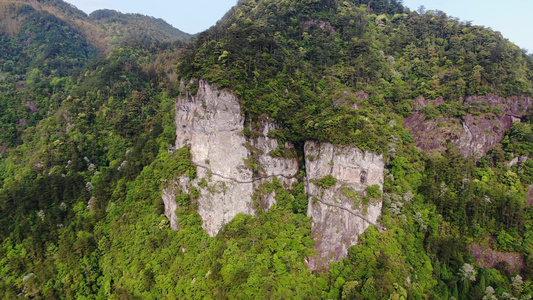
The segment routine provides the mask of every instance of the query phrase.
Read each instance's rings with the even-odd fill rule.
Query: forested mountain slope
[[[99,54],[104,54],[125,43],[168,42],[183,41],[191,37],[160,20],[140,15],[126,15],[111,11],[95,11],[91,17],[64,1],[9,1],[1,0],[0,5],[0,67],[0,80],[2,84],[0,91],[0,153],[6,148],[20,143],[20,134],[24,128],[34,125],[48,113],[57,109],[64,96],[63,89],[69,80]]]
[[[533,59],[493,30],[461,22],[439,11],[411,12],[394,0],[305,0],[241,0],[218,24],[185,45],[151,41],[117,45],[107,54],[82,32],[85,22],[108,29],[101,36],[117,35],[116,41],[128,40],[116,34],[117,24],[128,23],[134,32],[148,19],[104,10],[88,17],[61,1],[51,1],[48,11],[68,12],[74,23],[35,7],[46,2],[27,1],[31,6],[1,3],[4,15],[14,16],[1,36],[0,61],[1,132],[0,157],[0,294],[5,298],[172,298],[453,299],[526,299],[533,294],[533,188],[533,139],[531,106],[533,74]],[[360,219],[379,216],[339,259],[325,267],[312,267],[324,245],[317,233],[317,211],[342,207],[347,216],[346,199],[352,199]],[[199,161],[200,146],[187,140],[215,123],[223,136],[239,142],[223,146],[243,152],[237,182],[229,170],[218,171],[225,157],[211,150]],[[247,185],[248,215],[238,214],[206,233],[205,199],[220,199],[232,193],[232,185]],[[290,165],[291,174],[282,176],[264,162]],[[358,174],[356,181],[342,168],[350,163]],[[371,161],[374,173],[360,171],[364,160]],[[355,238],[337,226],[343,241]],[[165,206],[169,200],[176,205],[166,217]],[[241,130],[226,130],[228,119]],[[162,25],[161,38],[173,31]],[[205,141],[210,141],[214,131],[205,131]],[[340,215],[323,219],[338,223]],[[207,143],[205,149],[216,149],[216,145]]]
[[[532,60],[516,46],[506,40],[498,33],[482,27],[463,24],[439,11],[430,11],[424,14],[407,11],[395,1],[374,1],[370,7],[357,5],[366,2],[307,1],[295,3],[288,1],[242,1],[216,27],[204,33],[190,46],[192,54],[185,56],[179,67],[182,73],[189,77],[205,77],[224,87],[231,87],[241,96],[246,110],[254,117],[265,113],[286,124],[289,134],[295,134],[294,140],[310,138],[340,142],[356,141],[363,147],[371,147],[363,144],[368,140],[384,151],[387,141],[379,141],[386,129],[379,125],[364,131],[365,122],[352,115],[346,116],[346,105],[360,105],[357,115],[365,115],[365,107],[373,107],[387,115],[390,111],[405,117],[413,112],[413,99],[420,96],[431,100],[442,96],[448,104],[439,108],[442,113],[458,116],[469,110],[476,110],[463,102],[466,96],[493,93],[503,96],[531,96]],[[370,97],[363,103],[358,103],[355,93],[364,91]],[[373,112],[364,117],[375,119],[377,115]]]

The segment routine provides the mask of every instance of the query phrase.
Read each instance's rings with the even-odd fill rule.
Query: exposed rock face
[[[175,211],[178,206],[174,197],[180,193],[188,193],[193,185],[199,191],[198,212],[203,221],[203,227],[210,236],[215,236],[223,226],[229,222],[239,213],[254,215],[259,209],[267,211],[275,202],[275,193],[265,193],[264,185],[270,183],[275,176],[287,190],[296,182],[299,169],[294,147],[287,143],[280,146],[276,139],[268,137],[269,132],[278,129],[275,123],[265,121],[261,122],[258,135],[248,140],[243,135],[244,121],[237,98],[229,92],[216,90],[204,81],[199,81],[197,96],[181,96],[176,103],[176,145],[172,149],[189,146],[192,156],[192,161],[197,167],[197,178],[192,181],[185,177],[175,179],[162,193],[166,215],[173,230],[179,229]],[[316,241],[317,256],[309,259],[309,267],[314,270],[326,269],[331,262],[347,257],[348,247],[355,244],[359,235],[371,224],[378,225],[376,221],[381,213],[381,199],[371,199],[365,203],[366,187],[374,184],[382,188],[384,165],[382,156],[362,151],[353,147],[338,147],[325,143],[306,142],[305,148],[307,177],[306,182],[309,199],[308,216],[312,218],[312,234]],[[338,180],[336,184],[326,189],[319,186],[318,181],[327,175],[331,175]]]
[[[522,164],[526,162],[529,158],[530,157],[523,155],[525,156],[515,157],[509,162],[508,162],[507,166],[508,168],[512,168],[514,165],[518,164]]]
[[[175,213],[175,211],[177,208],[177,204],[175,200],[175,189],[173,188],[165,188],[162,192],[162,198],[164,203],[165,209],[164,213],[170,223],[170,228],[173,230],[177,230],[179,229],[177,217]]]
[[[337,31],[331,24],[330,22],[322,20],[309,20],[311,21],[306,21],[305,24],[306,27],[310,27],[311,25],[315,25],[322,29],[331,33],[336,33]]]
[[[478,158],[482,156],[496,144],[502,141],[506,130],[510,129],[513,123],[523,116],[532,105],[533,99],[516,97],[505,98],[490,94],[483,96],[471,96],[466,98],[465,103],[473,107],[483,107],[500,110],[500,113],[484,113],[476,115],[468,114],[461,119],[441,116],[435,119],[426,119],[426,115],[421,110],[429,105],[436,107],[444,103],[442,97],[430,101],[420,97],[414,100],[413,106],[415,111],[410,117],[405,120],[405,126],[411,133],[420,149],[431,154],[439,154],[446,150],[446,143],[450,142],[456,144],[459,150],[463,155]]]
[[[256,155],[259,168],[257,172],[259,180],[254,181],[254,191],[259,190],[263,184],[271,183],[273,176],[276,176],[285,189],[290,189],[298,180],[295,178],[298,173],[299,168],[297,158],[273,157],[268,154],[279,148],[278,147],[278,140],[267,137],[268,133],[272,130],[279,129],[276,125],[270,122],[262,122],[261,125],[263,135],[255,138],[251,139],[250,143],[257,151]],[[275,193],[265,194],[258,193],[259,201],[264,211],[268,210],[275,202]],[[285,143],[284,148],[289,152],[295,153],[293,144]]]
[[[196,97],[189,95],[179,98],[176,104],[176,149],[186,146],[190,147],[193,163],[197,165],[197,178],[208,184],[200,184],[200,197],[198,201],[198,211],[203,221],[203,227],[210,236],[216,235],[223,225],[229,222],[239,213],[254,214],[252,207],[252,171],[244,165],[244,159],[248,159],[249,153],[245,146],[247,141],[242,134],[244,127],[244,122],[239,103],[236,97],[228,92],[215,90],[204,81],[200,81]]]
[[[312,219],[312,235],[316,242],[315,250],[319,253],[314,257],[310,257],[308,263],[309,268],[313,270],[320,270],[328,268],[330,262],[336,262],[348,256],[348,248],[356,243],[359,236],[371,225],[378,225],[376,221],[381,213],[382,203],[381,199],[372,199],[365,206],[363,199],[367,186],[378,185],[382,188],[384,179],[384,164],[382,155],[378,155],[362,151],[354,147],[339,147],[326,143],[305,142],[305,154],[307,177],[307,191],[309,198],[308,216]],[[329,175],[337,179],[336,183],[328,188],[323,188],[318,185],[319,180]]]
[[[527,196],[527,200],[526,205],[529,206],[533,205],[533,185],[530,185],[528,188]]]
[[[189,95],[179,98],[176,104],[176,142],[175,149],[186,146],[190,147],[193,162],[197,167],[197,179],[187,183],[181,182],[163,191],[163,198],[165,205],[165,213],[171,224],[172,229],[177,229],[177,220],[174,212],[177,207],[175,200],[176,190],[180,189],[184,192],[188,192],[188,184],[194,186],[199,190],[198,211],[203,221],[203,227],[210,236],[215,236],[223,226],[233,219],[239,213],[255,215],[255,207],[252,195],[261,184],[269,182],[272,176],[278,176],[281,182],[288,187],[293,182],[298,170],[298,163],[296,159],[272,158],[269,153],[278,147],[278,141],[265,136],[276,126],[268,122],[262,124],[264,136],[255,138],[248,142],[243,135],[244,121],[238,100],[232,93],[215,89],[201,79],[196,97]],[[274,195],[263,195],[260,200],[265,210],[275,203]],[[255,158],[257,162],[255,173],[250,165]],[[252,156],[250,148],[256,149]]]
[[[163,189],[162,193],[162,197],[165,209],[164,212],[165,215],[169,221],[171,230],[178,230],[179,228],[178,220],[175,211],[178,206],[176,202],[176,196],[179,191],[187,193],[189,192],[188,188],[189,184],[189,177],[183,177],[178,180],[171,183],[168,187]],[[187,190],[183,190],[183,188]]]
[[[469,248],[478,266],[488,268],[495,268],[499,264],[503,263],[507,263],[507,270],[511,273],[525,268],[525,262],[524,257],[522,253],[504,252],[500,252],[492,249],[486,245],[472,244]]]

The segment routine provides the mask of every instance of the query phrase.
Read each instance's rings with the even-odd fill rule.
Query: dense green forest
[[[74,84],[72,76],[80,72],[99,55],[104,55],[114,47],[113,45],[158,42],[168,43],[187,40],[190,36],[172,27],[163,21],[140,15],[128,15],[109,10],[96,11],[89,16],[67,3],[59,0],[38,2],[29,0],[22,3],[8,1],[0,3],[0,12],[5,18],[0,21],[5,29],[14,28],[11,32],[7,31],[0,35],[0,64],[2,68],[0,72],[0,149],[20,144],[20,136],[25,128],[32,127],[49,113],[57,110],[62,102],[68,95],[67,91]]]
[[[0,293],[3,299],[27,298],[64,299],[211,299],[256,298],[265,299],[530,299],[533,294],[533,205],[527,189],[533,184],[533,162],[527,159],[511,166],[512,158],[533,155],[533,113],[528,112],[505,133],[505,138],[478,160],[461,155],[451,141],[443,154],[430,156],[416,147],[413,136],[403,126],[403,120],[414,112],[413,98],[445,99],[438,107],[425,107],[427,119],[443,116],[460,119],[468,114],[496,116],[499,111],[466,103],[466,96],[492,94],[533,98],[533,58],[493,30],[463,22],[440,11],[410,11],[397,0],[241,0],[223,19],[188,43],[144,39],[137,33],[149,19],[104,10],[88,17],[62,1],[38,1],[56,10],[40,10],[31,5],[3,8],[15,9],[20,31],[0,34]],[[383,192],[383,209],[380,221],[387,231],[371,226],[349,250],[349,257],[320,272],[310,272],[304,260],[315,253],[303,184],[286,191],[276,180],[267,189],[276,191],[277,204],[256,216],[237,215],[215,238],[206,234],[197,211],[197,190],[176,197],[180,231],[172,231],[163,213],[162,190],[170,180],[182,175],[195,178],[197,170],[186,147],[170,153],[167,148],[175,143],[174,103],[181,92],[195,94],[199,78],[233,92],[239,98],[251,137],[261,119],[267,117],[281,124],[274,137],[299,147],[308,140],[350,145],[384,154],[387,172]],[[84,33],[83,24],[67,21],[73,19],[93,20],[113,33],[134,30],[130,35],[112,37],[114,47],[104,50]],[[492,263],[475,257],[481,250],[499,257]],[[180,91],[180,79],[191,83],[186,91]],[[57,10],[70,17],[58,18]],[[163,37],[173,30],[159,31]]]

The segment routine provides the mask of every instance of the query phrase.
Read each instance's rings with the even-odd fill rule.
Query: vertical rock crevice
[[[290,153],[294,153],[294,157],[271,156],[274,151],[280,150],[278,140],[267,137],[270,131],[280,129],[274,122],[262,121],[260,123],[261,134],[257,137],[252,138],[249,144],[257,150],[256,157],[255,157],[257,164],[256,180],[254,180],[254,191],[260,190],[262,186],[272,182],[272,178],[275,176],[285,189],[291,189],[294,183],[298,182],[296,177],[299,170],[299,165],[295,153],[296,151],[293,145],[289,143],[284,143],[283,150]],[[260,193],[256,193],[257,199],[260,203],[260,207],[263,211],[267,211],[272,205],[276,203],[274,192],[266,194]]]

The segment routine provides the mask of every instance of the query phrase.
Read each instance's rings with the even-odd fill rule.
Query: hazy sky
[[[422,4],[427,10],[436,9],[443,11],[449,16],[457,17],[462,20],[471,21],[475,25],[482,25],[501,32],[504,37],[533,53],[533,26],[530,19],[533,15],[533,0],[403,0],[404,5],[414,11]],[[188,33],[196,33],[204,30],[215,24],[232,6],[236,4],[238,0],[142,0],[66,0],[87,13],[103,8],[114,9],[126,13],[139,13],[163,19],[175,27]]]

